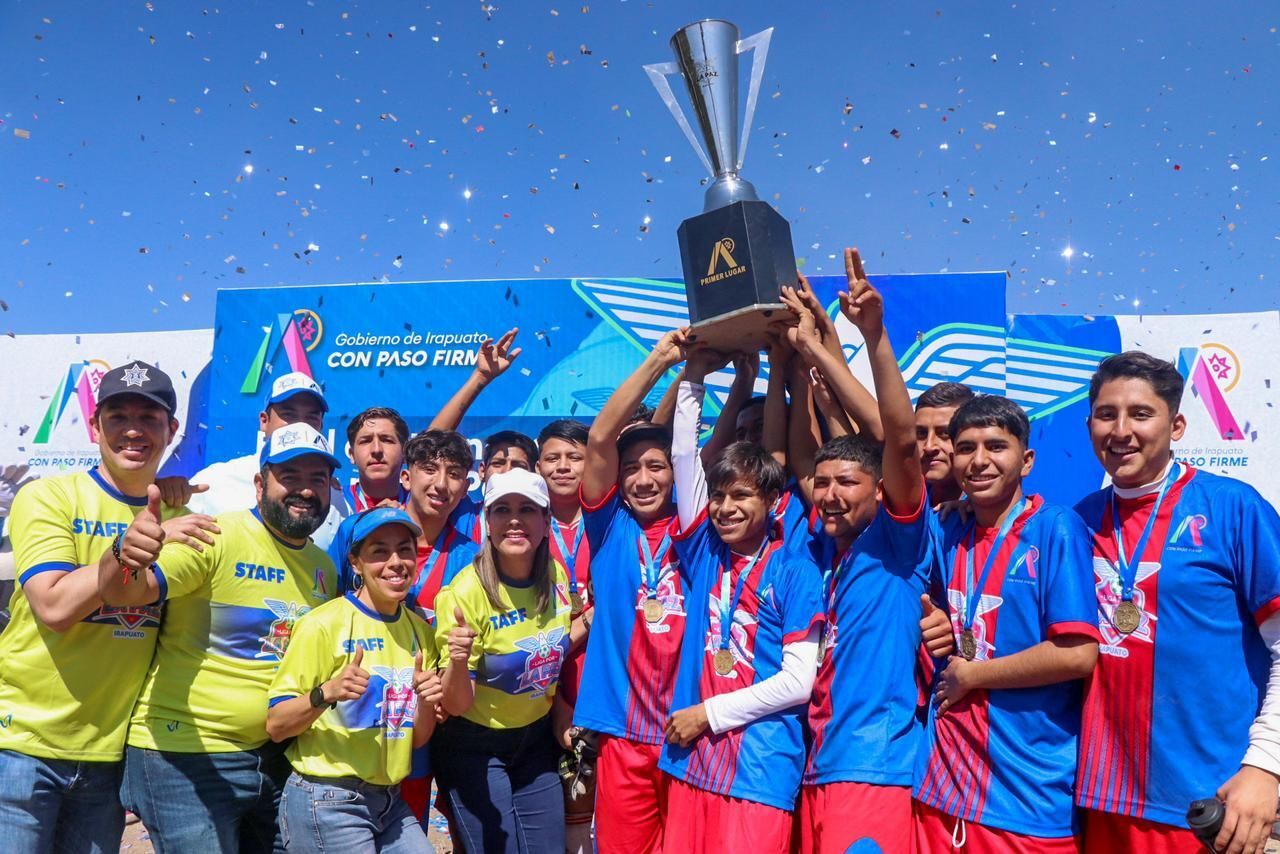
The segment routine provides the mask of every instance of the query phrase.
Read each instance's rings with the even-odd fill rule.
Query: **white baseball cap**
[[[290,372],[275,379],[272,384],[270,395],[267,400],[264,409],[281,402],[301,393],[311,394],[319,400],[323,411],[327,412],[328,407],[322,390],[313,378],[302,372]]]
[[[484,505],[487,509],[500,499],[509,495],[518,495],[529,499],[542,508],[549,508],[550,501],[545,481],[542,477],[528,470],[520,468],[514,468],[493,475],[487,480],[484,496]]]
[[[294,423],[274,430],[264,444],[260,456],[260,466],[281,463],[300,456],[311,454],[318,455],[328,460],[332,468],[341,468],[341,463],[333,454],[324,436],[306,423]]]

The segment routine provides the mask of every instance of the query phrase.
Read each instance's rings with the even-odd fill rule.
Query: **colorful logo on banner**
[[[90,421],[95,410],[98,386],[104,374],[110,370],[110,365],[98,358],[70,364],[57,389],[50,399],[49,405],[33,440],[35,444],[47,444],[55,429],[61,421],[73,398],[77,401],[87,438],[91,441]]]
[[[263,339],[241,385],[241,394],[257,395],[264,377],[283,350],[290,372],[300,372],[313,377],[307,354],[318,346],[323,337],[323,325],[318,313],[307,309],[297,309],[291,314],[278,314],[274,324],[262,327]]]
[[[1234,352],[1224,345],[1216,343],[1207,343],[1198,347],[1185,347],[1180,349],[1176,365],[1186,384],[1206,409],[1220,437],[1224,440],[1243,441],[1246,437],[1226,400],[1226,396],[1239,382],[1241,367],[1240,361]]]

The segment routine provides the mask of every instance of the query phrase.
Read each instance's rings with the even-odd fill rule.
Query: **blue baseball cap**
[[[352,528],[350,552],[356,553],[364,540],[381,527],[395,524],[402,525],[412,532],[415,538],[420,537],[422,532],[406,511],[398,507],[376,507],[359,514]]]
[[[294,423],[275,430],[265,441],[260,456],[260,467],[270,464],[276,464],[305,455],[317,455],[326,459],[332,468],[341,468],[341,463],[331,451],[328,443],[322,435],[307,423]]]
[[[280,403],[298,394],[304,393],[313,395],[319,401],[323,411],[328,412],[328,406],[322,390],[312,377],[302,372],[290,372],[275,379],[272,384],[270,394],[264,407],[266,409],[275,404]]]

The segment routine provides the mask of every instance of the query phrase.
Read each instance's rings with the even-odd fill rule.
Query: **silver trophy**
[[[778,296],[780,285],[795,282],[795,264],[789,225],[770,205],[760,201],[754,187],[740,175],[772,33],[772,27],[741,40],[736,25],[722,20],[703,20],[681,28],[669,41],[677,61],[647,65],[643,68],[711,176],[711,182],[705,193],[703,214],[685,220],[678,231],[690,315],[696,339],[723,349],[741,349],[763,344],[770,315],[783,308]],[[668,81],[669,74],[682,75],[706,149],[699,142]],[[752,50],[751,73],[743,123],[739,132],[738,57]]]

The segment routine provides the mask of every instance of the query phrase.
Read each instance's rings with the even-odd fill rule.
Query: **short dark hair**
[[[645,403],[641,402],[631,416],[627,423],[647,423],[651,422],[655,413],[654,407],[649,406]]]
[[[442,460],[459,465],[469,471],[474,463],[474,456],[466,439],[454,430],[424,430],[411,438],[404,446],[404,459],[406,467],[423,466],[433,461]]]
[[[1171,416],[1178,413],[1184,390],[1184,379],[1173,364],[1139,351],[1129,351],[1110,356],[1101,362],[1091,379],[1088,398],[1091,409],[1103,384],[1116,379],[1134,378],[1144,380],[1167,405]]]
[[[617,453],[620,460],[632,446],[648,441],[655,443],[670,462],[672,439],[670,429],[664,425],[657,425],[650,422],[632,422],[625,427],[619,435],[616,444]]]
[[[556,439],[583,446],[587,444],[589,432],[588,427],[583,423],[570,419],[557,419],[549,423],[540,431],[537,440],[540,455],[542,449],[549,440]]]
[[[538,451],[533,439],[523,433],[512,430],[502,430],[491,435],[484,441],[483,460],[486,464],[495,456],[498,449],[510,446],[514,446],[524,450],[531,464],[538,459]]]
[[[368,421],[381,419],[391,421],[402,446],[409,440],[409,428],[402,416],[395,409],[375,406],[358,413],[349,423],[346,432],[348,443],[354,444],[355,439],[360,430]]]
[[[848,461],[854,463],[877,478],[881,476],[882,470],[883,444],[856,434],[835,437],[822,445],[817,451],[814,458],[814,465],[829,461]]]
[[[945,381],[936,384],[925,390],[917,400],[915,409],[957,407],[975,398],[977,394],[969,387],[961,383]]]
[[[741,417],[743,413],[747,412],[751,409],[756,408],[763,408],[767,399],[763,396],[754,396],[742,403],[737,412],[737,417]]]
[[[953,415],[949,423],[948,430],[953,442],[958,442],[961,431],[974,427],[996,427],[1005,431],[1017,438],[1024,448],[1028,447],[1030,430],[1029,420],[1020,406],[1007,398],[996,395],[979,395],[963,404]]]
[[[754,484],[761,493],[766,495],[772,492],[780,492],[786,483],[786,474],[781,464],[759,444],[739,440],[727,446],[706,470],[706,479],[709,490],[722,489],[739,480],[745,480]]]

